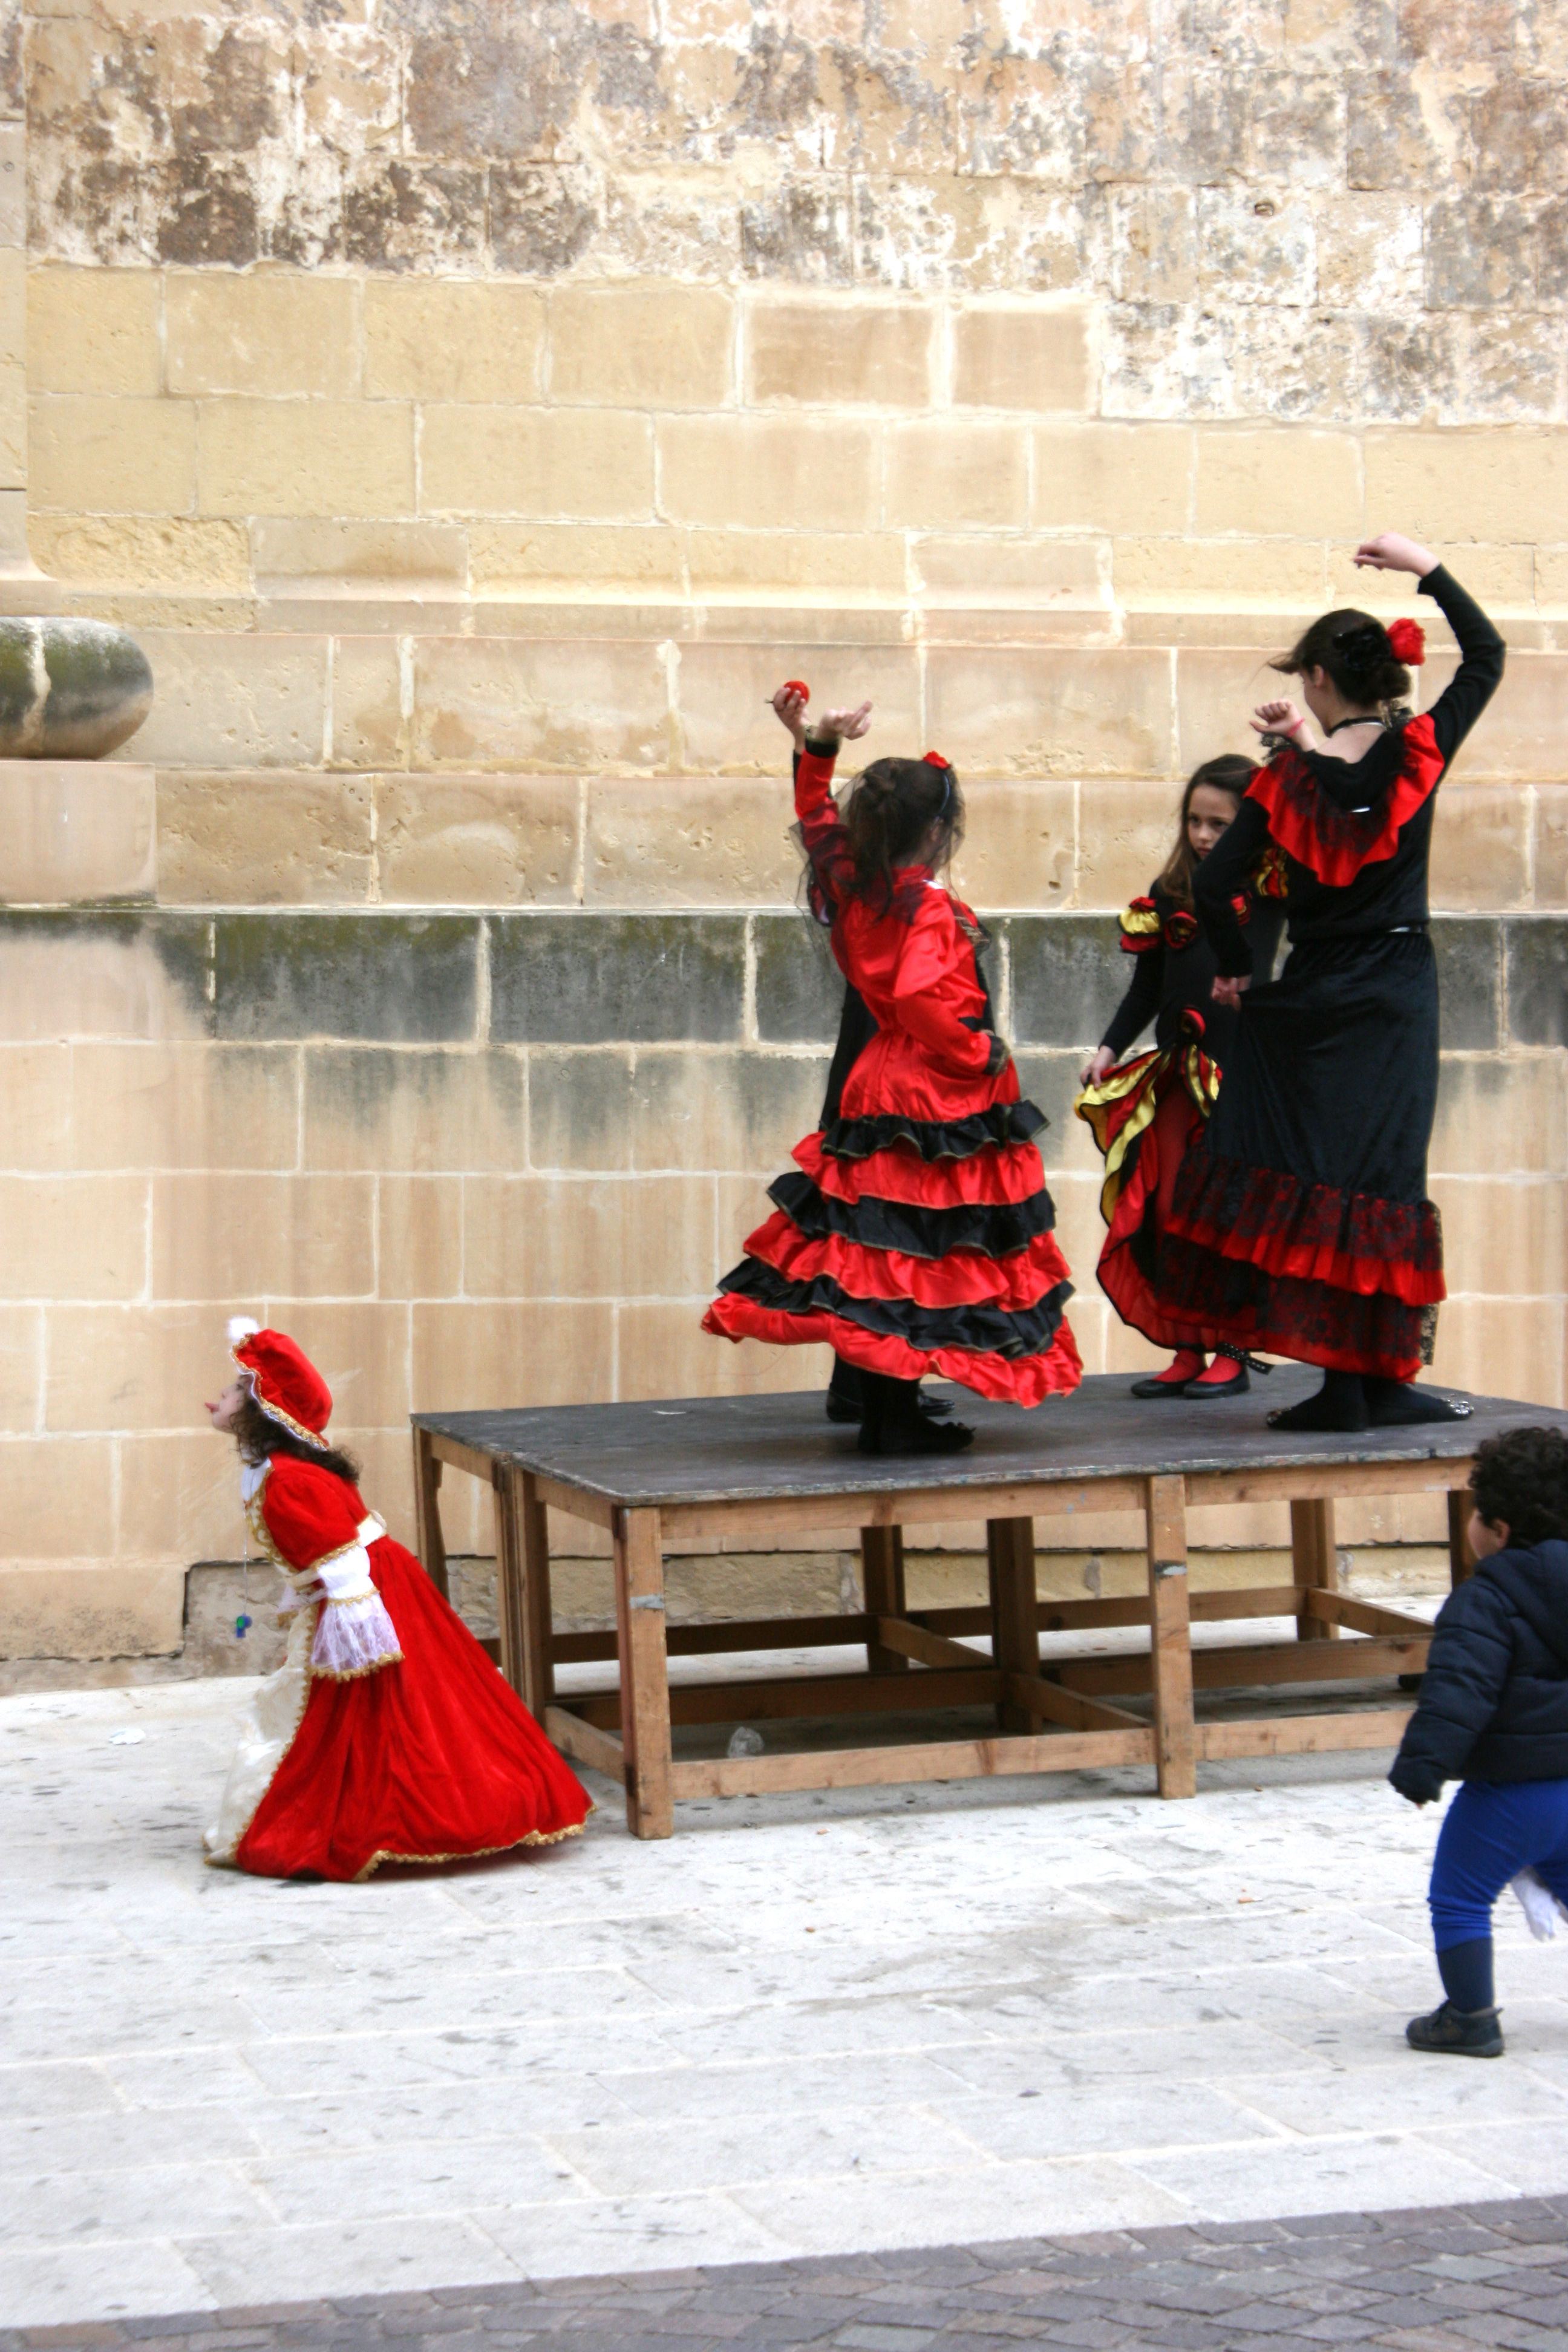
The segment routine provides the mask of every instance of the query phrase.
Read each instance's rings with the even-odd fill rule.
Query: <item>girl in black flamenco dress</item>
[[[1438,1078],[1438,997],[1427,908],[1427,868],[1437,783],[1502,677],[1505,646],[1489,619],[1427,549],[1388,532],[1362,545],[1357,564],[1414,573],[1452,625],[1462,656],[1457,675],[1427,714],[1398,710],[1425,647],[1419,627],[1345,610],[1323,615],[1275,667],[1297,677],[1325,746],[1292,702],[1264,703],[1253,723],[1279,746],[1254,781],[1234,824],[1197,872],[1194,900],[1220,968],[1213,996],[1243,1011],[1215,1115],[1183,1162],[1160,1257],[1156,1289],[1163,1311],[1209,1321],[1234,1345],[1287,1355],[1324,1369],[1321,1391],[1271,1422],[1288,1428],[1344,1430],[1456,1418],[1459,1409],[1411,1382],[1430,1351],[1436,1306],[1446,1294],[1438,1212],[1426,1196],[1426,1165]],[[1291,953],[1279,980],[1247,992],[1253,956],[1231,901],[1270,843],[1284,856]]]
[[[920,1412],[919,1380],[932,1371],[987,1396],[1031,1406],[1079,1385],[1082,1364],[1064,1314],[1071,1286],[1053,1233],[1054,1211],[1034,1141],[1044,1115],[1021,1100],[1012,1057],[995,1028],[976,955],[984,936],[972,913],[935,880],[961,835],[963,804],[955,772],[939,757],[878,759],[858,779],[840,815],[830,789],[839,740],[865,734],[871,707],[826,715],[815,737],[805,736],[803,694],[786,686],[773,700],[782,719],[801,735],[795,804],[808,860],[813,909],[829,919],[834,957],[867,1006],[877,1030],[845,1077],[837,1118],[795,1148],[796,1171],[773,1183],[774,1213],[747,1239],[743,1262],[724,1277],[703,1327],[716,1336],[829,1347],[861,1371],[864,1405],[858,1444],[867,1454],[958,1452],[973,1432]]]
[[[1083,1071],[1077,1114],[1089,1125],[1106,1165],[1100,1204],[1109,1231],[1099,1260],[1099,1281],[1124,1323],[1176,1354],[1165,1371],[1133,1382],[1131,1394],[1145,1400],[1190,1396],[1204,1402],[1248,1392],[1247,1358],[1205,1325],[1174,1319],[1157,1304],[1153,1287],[1160,1236],[1169,1215],[1183,1154],[1212,1112],[1237,1024],[1237,1013],[1211,1000],[1218,965],[1193,907],[1194,873],[1233,821],[1257,769],[1251,759],[1224,754],[1199,766],[1184,790],[1175,846],[1147,896],[1132,901],[1121,917],[1121,948],[1134,960],[1132,978],[1098,1049]],[[1236,910],[1265,977],[1273,964],[1283,911],[1254,878],[1237,895]],[[1154,1047],[1121,1058],[1151,1020],[1155,1024]],[[1283,889],[1283,867],[1266,859],[1267,882]]]

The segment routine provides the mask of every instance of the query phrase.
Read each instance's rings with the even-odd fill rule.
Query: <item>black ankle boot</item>
[[[919,1382],[864,1372],[861,1377],[865,1405],[858,1443],[859,1450],[868,1454],[948,1454],[962,1451],[973,1442],[973,1430],[956,1422],[933,1420],[921,1410]]]
[[[864,1416],[864,1377],[859,1369],[836,1353],[826,1404],[826,1419],[837,1425],[859,1425]],[[953,1407],[948,1398],[929,1395],[921,1388],[918,1397],[919,1409],[923,1415],[934,1420],[949,1417]]]
[[[1270,1412],[1267,1417],[1269,1426],[1287,1431],[1358,1433],[1371,1426],[1362,1376],[1356,1374],[1325,1370],[1321,1390],[1296,1406]]]

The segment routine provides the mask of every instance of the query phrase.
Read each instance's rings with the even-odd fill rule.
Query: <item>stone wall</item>
[[[1195,760],[1243,745],[1265,658],[1331,597],[1408,606],[1348,564],[1363,531],[1393,523],[1434,537],[1506,629],[1510,676],[1443,796],[1433,872],[1445,971],[1445,1083],[1434,1166],[1452,1271],[1438,1369],[1470,1384],[1559,1402],[1563,1337],[1562,962],[1568,950],[1567,35],[1541,0],[1186,0],[923,1],[754,9],[730,0],[44,0],[0,11],[0,603],[28,528],[39,601],[132,625],[154,664],[157,707],[113,764],[124,800],[40,764],[0,851],[1,1195],[0,1499],[7,1515],[0,1654],[172,1647],[185,1568],[235,1549],[231,1470],[199,1423],[230,1308],[276,1315],[322,1358],[380,1503],[405,1530],[407,1408],[821,1379],[821,1366],[702,1340],[696,1317],[817,1097],[833,991],[798,919],[772,686],[805,675],[817,701],[874,695],[880,743],[947,751],[971,795],[963,884],[998,919],[1001,1000],[1054,1124],[1047,1150],[1091,1367],[1143,1361],[1093,1291],[1095,1171],[1070,1083],[1121,982],[1108,917],[1163,862],[1179,781]],[[1353,1539],[1421,1542],[1436,1531],[1390,1513],[1356,1521]],[[1277,1541],[1273,1519],[1238,1516],[1215,1540]],[[1428,698],[1452,656],[1436,623]]]

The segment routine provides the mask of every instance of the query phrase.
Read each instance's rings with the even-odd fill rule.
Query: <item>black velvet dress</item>
[[[1421,583],[1452,625],[1463,659],[1432,711],[1393,726],[1358,764],[1287,747],[1256,777],[1237,817],[1196,873],[1195,902],[1223,975],[1250,974],[1253,956],[1230,903],[1271,843],[1285,860],[1290,955],[1279,980],[1247,992],[1214,1115],[1184,1160],[1159,1258],[1156,1295],[1168,1318],[1217,1330],[1229,1342],[1340,1370],[1407,1381],[1430,1356],[1436,1306],[1445,1295],[1438,1212],[1426,1196],[1426,1164],[1438,1076],[1438,996],[1428,921],[1427,871],[1436,784],[1502,676],[1504,643],[1474,601],[1439,567]]]

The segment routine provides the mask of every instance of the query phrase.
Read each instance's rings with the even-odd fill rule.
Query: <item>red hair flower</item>
[[[951,763],[943,755],[934,751],[928,751],[923,756],[924,761],[944,771],[951,769]]]
[[[1424,630],[1418,623],[1410,618],[1399,617],[1393,623],[1387,633],[1391,647],[1395,658],[1407,667],[1417,667],[1424,665],[1426,655],[1426,642]]]

